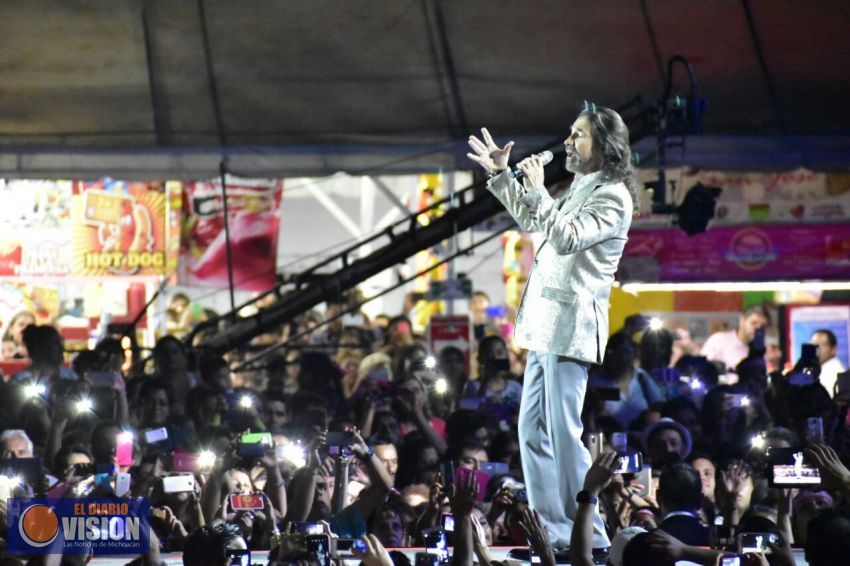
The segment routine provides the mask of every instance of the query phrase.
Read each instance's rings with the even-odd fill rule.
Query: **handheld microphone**
[[[554,156],[551,151],[546,150],[538,154],[538,157],[541,159],[542,165],[546,165],[552,161]],[[513,178],[518,180],[523,177],[523,173],[520,169],[516,168],[511,170],[510,175]]]

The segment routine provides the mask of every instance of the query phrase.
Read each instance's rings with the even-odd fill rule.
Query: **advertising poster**
[[[3,205],[0,209],[0,277],[9,278],[59,277],[71,275],[72,226],[71,209],[72,182],[65,181],[0,180],[0,201]]]
[[[470,350],[471,344],[470,335],[470,319],[466,316],[435,315],[431,317],[428,329],[428,341],[430,350],[438,355],[445,347],[454,347],[460,350],[464,355],[468,372],[470,368]]]
[[[72,202],[73,234],[73,275],[80,277],[119,276],[162,276],[176,269],[179,246],[179,210],[171,210],[176,200],[172,193],[181,191],[179,183],[161,182],[129,183],[108,179],[93,182],[76,182]]]
[[[251,291],[264,291],[276,285],[276,263],[280,208],[284,181],[276,179],[246,179],[226,176],[234,285],[237,289]],[[226,236],[224,226],[223,199],[220,180],[186,183],[184,202],[185,207],[179,280],[182,285],[218,288],[228,288]]]
[[[810,342],[812,336],[816,330],[823,329],[831,330],[835,334],[838,347],[837,357],[845,367],[850,367],[850,313],[850,305],[813,305],[811,306],[789,306],[787,310],[787,341],[787,351],[791,359],[795,361],[800,357],[802,345]]]

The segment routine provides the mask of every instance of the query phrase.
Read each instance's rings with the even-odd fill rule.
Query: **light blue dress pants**
[[[588,364],[553,354],[529,351],[525,370],[519,418],[519,439],[523,472],[530,506],[537,511],[548,530],[552,544],[556,546],[568,546],[577,509],[576,494],[582,489],[585,476],[592,462],[588,451],[581,441],[583,426],[580,417],[587,385]],[[611,546],[597,508],[594,518],[594,548]]]

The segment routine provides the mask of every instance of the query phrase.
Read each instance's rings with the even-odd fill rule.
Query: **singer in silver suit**
[[[485,127],[482,139],[470,135],[471,158],[491,175],[488,186],[524,231],[541,231],[546,238],[538,251],[516,318],[515,344],[529,350],[524,377],[519,424],[521,459],[530,506],[538,512],[556,548],[568,546],[577,505],[576,498],[592,459],[581,441],[582,431],[581,413],[590,364],[601,364],[608,335],[608,301],[614,276],[627,239],[637,190],[628,139],[628,130],[620,116],[613,110],[586,103],[565,140],[566,169],[575,174],[573,182],[564,196],[554,199],[544,186],[544,172],[540,156],[529,157],[518,164],[522,184],[508,168],[508,159],[513,141],[499,148]],[[611,546],[598,510],[594,517],[593,547],[600,548]]]

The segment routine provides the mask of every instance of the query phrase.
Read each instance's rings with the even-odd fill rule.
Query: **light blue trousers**
[[[587,385],[588,364],[553,354],[529,351],[525,371],[519,418],[519,438],[523,472],[530,506],[538,512],[548,530],[552,544],[558,546],[568,545],[577,508],[576,495],[582,488],[585,476],[592,462],[588,451],[581,441],[583,426],[580,418]],[[607,547],[610,543],[597,508],[594,518],[594,548]]]

